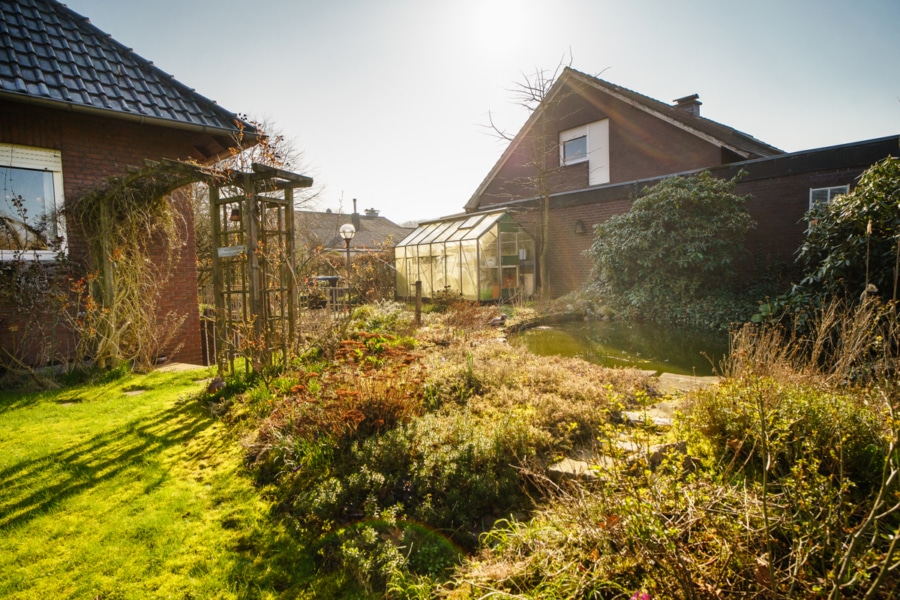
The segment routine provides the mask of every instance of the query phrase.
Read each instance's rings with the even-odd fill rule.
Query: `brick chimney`
[[[369,209],[365,209],[365,216],[370,218],[379,216],[379,210],[372,208],[367,208]]]
[[[677,108],[695,116],[700,116],[700,107],[702,103],[699,100],[699,94],[693,94],[691,95],[674,100],[674,106]]]
[[[357,211],[357,199],[353,197],[353,212],[351,215],[351,221],[357,231],[360,230],[361,225],[360,224],[360,217]]]

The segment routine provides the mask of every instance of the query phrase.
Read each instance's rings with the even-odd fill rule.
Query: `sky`
[[[355,197],[360,211],[372,207],[399,224],[459,213],[507,146],[488,126],[490,121],[514,135],[528,116],[510,90],[539,70],[551,72],[562,63],[664,102],[696,93],[700,95],[701,114],[789,152],[900,134],[900,0],[753,0],[357,0],[63,0],[71,8],[163,70],[229,110],[268,123],[303,153],[303,164],[294,170],[313,177],[320,190],[314,209],[350,212]]]

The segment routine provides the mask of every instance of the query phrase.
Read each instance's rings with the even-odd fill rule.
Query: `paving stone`
[[[575,460],[570,458],[566,458],[552,465],[548,469],[548,474],[552,480],[559,482],[564,480],[579,479],[595,479],[596,475],[591,469],[589,464],[585,461]]]

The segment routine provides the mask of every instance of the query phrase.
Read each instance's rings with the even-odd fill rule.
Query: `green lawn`
[[[130,376],[106,383],[31,394],[0,392],[0,598],[249,598],[298,597],[309,582],[311,567],[304,550],[269,519],[268,508],[241,468],[240,444],[196,401],[206,370]]]

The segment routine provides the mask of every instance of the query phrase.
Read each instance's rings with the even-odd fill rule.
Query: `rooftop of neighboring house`
[[[250,138],[255,132],[254,128],[214,102],[181,83],[96,27],[86,18],[54,0],[0,0],[0,99],[36,104],[56,108],[230,137],[237,132],[239,122]]]
[[[345,243],[339,232],[341,226],[348,223],[353,225],[356,231],[350,246],[353,251],[377,250],[383,247],[392,247],[411,232],[413,228],[402,227],[382,216],[374,209],[367,209],[361,214],[355,212],[348,214],[328,211],[324,212],[300,211],[295,213],[298,236],[308,245],[326,250],[344,250]]]

